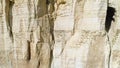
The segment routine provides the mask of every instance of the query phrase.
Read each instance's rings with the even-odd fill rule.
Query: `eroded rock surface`
[[[120,1],[116,0],[0,0],[0,68],[120,68],[120,35]]]

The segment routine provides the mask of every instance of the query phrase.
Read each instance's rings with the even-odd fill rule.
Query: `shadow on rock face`
[[[111,7],[108,7],[107,10],[107,12],[105,24],[105,28],[106,32],[108,32],[111,26],[112,21],[114,21],[116,20],[112,17],[114,16],[116,11],[115,8]]]

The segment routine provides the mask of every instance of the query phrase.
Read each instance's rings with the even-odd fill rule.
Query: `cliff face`
[[[0,68],[119,68],[120,66],[120,1],[116,0],[0,0]]]

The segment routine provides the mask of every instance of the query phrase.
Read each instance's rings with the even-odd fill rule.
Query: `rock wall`
[[[120,1],[116,0],[0,0],[0,68],[119,68],[120,66],[120,42],[119,44],[120,38]]]

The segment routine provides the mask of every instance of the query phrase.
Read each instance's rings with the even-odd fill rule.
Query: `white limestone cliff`
[[[120,1],[116,0],[0,0],[0,68],[120,68],[120,35]]]

